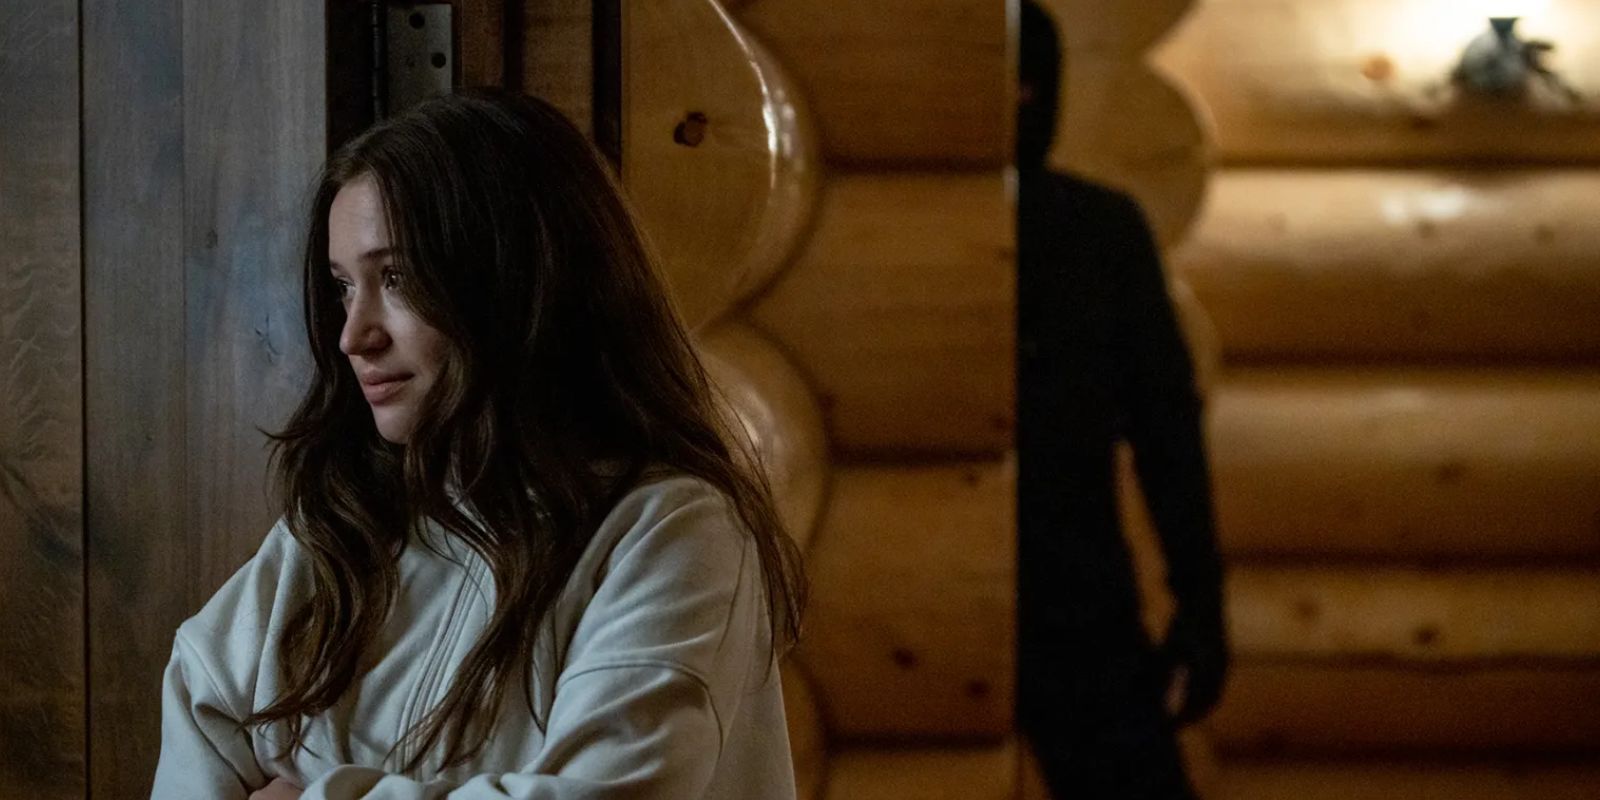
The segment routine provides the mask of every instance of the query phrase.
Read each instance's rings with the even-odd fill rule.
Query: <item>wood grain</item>
[[[1536,661],[1600,661],[1600,570],[1577,568],[1450,569],[1432,570],[1299,566],[1267,567],[1246,566],[1233,568],[1228,581],[1228,614],[1233,645],[1240,657],[1312,657],[1381,659],[1428,664]]]
[[[1576,103],[1550,91],[1536,91],[1525,100],[1502,101],[1469,97],[1448,87],[1448,77],[1467,42],[1487,29],[1484,4],[1433,0],[1203,0],[1157,56],[1157,64],[1185,84],[1214,118],[1219,158],[1230,164],[1336,165],[1493,163],[1592,164],[1599,162],[1600,106],[1593,93],[1600,80],[1600,32],[1593,4],[1578,0],[1552,0],[1527,16],[1520,29],[1527,37],[1552,39],[1558,47],[1549,63],[1585,96]]]
[[[979,747],[854,748],[838,752],[832,760],[830,781],[826,797],[830,800],[1010,800],[1015,796],[1018,770],[1017,744],[1014,739],[1001,744]]]
[[[800,0],[750,0],[737,9],[738,19],[789,69],[816,115],[826,157],[830,165],[855,169],[1002,166],[1012,159],[1011,139],[1015,106],[1005,4],[983,0],[889,0],[871,3]]]
[[[83,606],[82,292],[80,238],[78,4],[49,0],[0,5],[0,116],[6,127],[0,143],[0,409],[0,576],[0,784],[7,795],[51,800],[83,797],[86,789]]]
[[[1545,371],[1267,369],[1230,372],[1211,400],[1209,442],[1222,547],[1233,556],[1383,557],[1418,562],[1561,562],[1600,555],[1600,375],[1592,371]]]
[[[811,217],[816,193],[818,164],[809,113],[796,96],[780,64],[725,15],[713,0],[679,0],[624,7],[623,182],[647,234],[660,255],[666,280],[684,319],[691,327],[713,321],[766,284],[784,267]]]
[[[185,526],[198,533],[190,582],[196,599],[206,597],[252,554],[274,519],[265,486],[266,441],[260,430],[279,426],[297,403],[309,365],[301,319],[300,264],[310,183],[324,156],[324,19],[290,6],[265,6],[240,0],[185,0],[183,19],[184,214],[187,496]]]
[[[506,18],[506,0],[457,0],[454,5],[456,41],[459,55],[456,61],[459,72],[457,83],[462,86],[505,86],[507,37],[504,25]],[[510,0],[519,4],[524,0]]]
[[[594,67],[592,45],[593,8],[590,0],[516,0],[520,5],[521,32],[508,32],[510,36],[520,36],[520,42],[513,42],[520,62],[520,87],[522,91],[549,101],[562,111],[581,130],[593,136]]]
[[[812,380],[820,393],[833,447],[842,457],[973,454],[994,456],[1011,449],[1014,423],[1015,274],[1012,212],[1000,173],[853,174],[833,177],[825,185],[812,234],[788,271],[747,309],[750,321],[780,342]]]
[[[1575,760],[1564,763],[1481,760],[1472,761],[1379,759],[1367,760],[1292,762],[1254,761],[1231,765],[1222,772],[1216,800],[1394,800],[1399,797],[1408,800],[1594,800],[1600,783],[1600,766]]]
[[[184,152],[181,0],[148,3],[137,9],[108,0],[83,3],[85,355],[89,590],[88,618],[91,794],[104,798],[147,794],[160,745],[160,686],[176,627],[205,597],[192,556],[207,532],[186,525],[184,282]]]
[[[1428,754],[1552,756],[1563,753],[1594,758],[1600,738],[1600,665],[1430,668],[1335,662],[1268,663],[1244,661],[1234,666],[1224,700],[1208,723],[1222,755],[1354,754]]]
[[[1509,170],[1493,171],[1240,169],[1218,173],[1205,212],[1189,241],[1173,254],[1173,263],[1216,322],[1225,352],[1232,361],[1341,360],[1569,361],[1593,364],[1600,349],[1600,231],[1593,223],[1600,214],[1600,173],[1590,170]]]
[[[1011,728],[1014,636],[1014,469],[1008,461],[837,468],[827,511],[807,559],[813,582],[812,608],[800,653],[835,740],[999,740]]]

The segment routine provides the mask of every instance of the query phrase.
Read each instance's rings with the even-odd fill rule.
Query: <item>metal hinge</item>
[[[427,98],[448,93],[453,86],[456,61],[454,46],[452,7],[447,3],[413,3],[393,5],[374,3],[374,77],[376,116],[381,119]]]

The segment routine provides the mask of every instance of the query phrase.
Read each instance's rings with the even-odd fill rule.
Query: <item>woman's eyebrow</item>
[[[357,256],[357,261],[374,261],[392,255],[394,251],[393,246],[384,246],[365,251]],[[330,259],[329,262],[330,269],[342,269],[343,265],[338,261]]]

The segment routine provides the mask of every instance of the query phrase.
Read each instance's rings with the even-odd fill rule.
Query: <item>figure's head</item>
[[[448,345],[444,335],[415,310],[404,289],[405,278],[393,249],[382,197],[371,175],[363,175],[344,184],[335,195],[328,214],[327,264],[345,315],[337,346],[347,356],[363,397],[371,407],[377,433],[389,442],[405,444],[443,367]]]
[[[1057,122],[1062,60],[1058,34],[1052,17],[1033,0],[1022,0],[1019,30],[1019,50],[1017,140],[1016,162],[1019,168],[1034,168],[1043,166],[1051,146]]]
[[[805,583],[796,546],[783,531],[766,482],[731,449],[737,444],[717,414],[711,388],[619,187],[596,150],[556,109],[539,100],[499,93],[467,92],[428,101],[370,129],[329,158],[312,204],[304,278],[307,328],[315,369],[306,397],[277,439],[276,472],[287,526],[315,563],[313,599],[286,624],[280,644],[284,692],[248,724],[285,723],[291,748],[304,746],[302,721],[337,704],[361,669],[362,653],[377,642],[400,580],[396,556],[419,526],[436,524],[487,561],[497,589],[491,620],[434,713],[412,729],[411,770],[446,742],[444,764],[457,765],[482,749],[509,691],[525,686],[543,621],[572,576],[599,523],[624,492],[660,468],[700,477],[729,498],[759,554],[774,651],[798,636]]]
[[[332,155],[320,183],[311,215],[305,282],[308,328],[323,403],[370,418],[372,425],[354,426],[395,444],[460,436],[514,411],[583,452],[603,449],[630,407],[629,391],[648,391],[649,371],[619,380],[632,363],[653,361],[652,352],[682,334],[619,189],[591,146],[555,109],[535,99],[490,93],[463,93],[431,100],[376,126]]]

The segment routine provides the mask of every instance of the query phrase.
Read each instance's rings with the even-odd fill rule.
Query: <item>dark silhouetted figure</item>
[[[1019,655],[1018,716],[1056,798],[1192,798],[1176,739],[1176,729],[1207,714],[1220,697],[1227,666],[1218,557],[1194,370],[1170,301],[1156,245],[1138,206],[1123,194],[1045,168],[1055,125],[1061,58],[1052,19],[1032,2],[1023,3],[1017,166],[1019,170],[1018,243]],[[1120,440],[1132,445],[1139,480],[1161,543],[1178,608],[1164,642],[1151,643],[1143,626],[1135,576],[1120,525],[1115,484],[1115,449]],[[1170,691],[1178,697],[1176,714],[1167,706]]]

